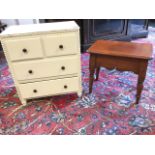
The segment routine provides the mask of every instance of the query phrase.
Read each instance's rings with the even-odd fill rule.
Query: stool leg
[[[136,104],[138,104],[141,96],[141,93],[143,89],[143,83],[145,79],[146,74],[147,66],[148,63],[142,63],[140,67],[140,69],[138,77],[137,90],[137,94],[136,98],[137,96],[136,100]]]
[[[97,67],[96,72],[96,81],[98,81],[100,69],[100,67]]]
[[[89,85],[89,93],[92,93],[92,89],[94,78],[94,74],[95,68],[93,68],[90,70],[90,74]]]
[[[89,93],[92,93],[92,89],[94,78],[95,64],[95,55],[91,54],[90,56],[89,67],[90,74],[89,81]]]
[[[144,79],[142,79],[139,75],[138,79],[137,90],[136,103],[137,104],[138,104],[140,99],[142,90],[143,90],[143,85]]]

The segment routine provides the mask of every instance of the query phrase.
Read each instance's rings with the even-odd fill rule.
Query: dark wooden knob
[[[37,93],[37,90],[35,89],[32,91],[35,93]]]
[[[31,74],[34,72],[31,70],[28,71],[30,75]]]
[[[59,48],[62,49],[63,49],[63,45],[59,45]]]
[[[64,70],[65,70],[65,66],[62,66],[61,69]]]
[[[25,47],[22,51],[25,53],[27,53],[28,52],[26,48]]]
[[[64,88],[67,89],[67,85],[64,85]]]

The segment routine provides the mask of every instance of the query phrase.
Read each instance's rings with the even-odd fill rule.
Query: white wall
[[[39,23],[39,19],[0,19],[2,23],[6,23],[9,27],[11,25],[15,25],[28,24],[34,24]]]
[[[17,19],[17,23],[20,24],[34,24],[39,23],[39,20],[37,19]]]
[[[8,25],[16,25],[17,24],[15,19],[0,19],[2,23],[4,23]]]

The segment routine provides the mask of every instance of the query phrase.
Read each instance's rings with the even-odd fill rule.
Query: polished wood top
[[[127,42],[119,41],[101,40],[97,40],[87,51],[94,54],[98,54],[114,56],[125,57],[133,58],[146,59],[151,59],[152,57],[152,50],[153,52],[152,44],[146,43],[139,43]]]

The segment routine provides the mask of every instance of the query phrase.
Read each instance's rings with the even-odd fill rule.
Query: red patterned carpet
[[[136,75],[130,72],[120,72],[116,70],[109,70],[102,68],[100,75],[99,81],[94,83],[93,91],[92,95],[88,95],[88,89],[89,73],[88,66],[89,54],[87,52],[81,56],[82,64],[82,76],[83,94],[82,98],[78,98],[76,94],[56,96],[32,101],[26,106],[22,106],[18,98],[12,79],[8,70],[7,62],[0,65],[0,134],[65,134],[76,134],[74,135],[83,134],[109,134],[107,135],[116,134],[120,135],[125,134],[155,134],[155,58],[151,60],[148,67],[147,74],[141,99],[139,105],[135,106],[132,104],[135,100],[137,77]],[[148,38],[135,40],[135,42],[150,42],[153,44],[155,53],[155,29],[151,28]]]

